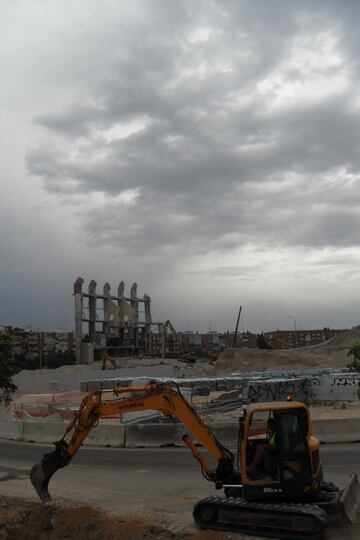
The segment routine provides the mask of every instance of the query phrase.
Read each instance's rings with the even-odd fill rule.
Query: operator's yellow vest
[[[275,448],[276,447],[276,443],[275,438],[276,438],[276,434],[277,433],[273,432],[270,437],[269,440],[269,445],[271,448]]]

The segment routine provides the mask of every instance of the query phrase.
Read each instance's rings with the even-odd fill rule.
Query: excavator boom
[[[119,387],[114,389],[115,398],[109,401],[103,400],[103,393],[99,391],[89,392],[84,398],[73,419],[67,427],[63,438],[56,442],[54,451],[44,455],[41,462],[32,468],[30,476],[33,485],[43,503],[50,503],[51,499],[48,489],[50,480],[57,470],[68,465],[87,436],[91,429],[97,425],[100,418],[111,414],[145,410],[156,410],[173,419],[178,419],[197,440],[200,444],[206,448],[217,464],[216,470],[210,466],[202,453],[196,447],[190,435],[179,425],[183,441],[191,450],[196,460],[200,463],[201,469],[205,478],[215,483],[217,488],[221,488],[223,483],[236,481],[237,474],[234,469],[234,455],[220,443],[181,394],[179,389],[167,384],[153,384],[153,385],[125,388]]]

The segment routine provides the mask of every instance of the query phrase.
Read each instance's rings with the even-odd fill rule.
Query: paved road
[[[166,468],[170,467],[198,469],[198,464],[193,458],[190,451],[185,448],[128,449],[104,448],[97,448],[83,447],[74,458],[73,463],[91,467],[113,468],[115,464],[118,468],[138,467],[145,463],[149,466],[156,468]],[[353,467],[360,469],[360,444],[333,444],[321,446],[321,456],[324,467],[332,474],[334,469],[344,467],[351,472]],[[29,467],[41,458],[44,453],[51,451],[53,445],[45,445],[7,441],[0,439],[0,457],[1,461],[9,459],[17,463],[26,463]]]
[[[191,511],[193,504],[202,497],[216,493],[212,485],[203,478],[197,463],[187,449],[104,449],[82,448],[76,456],[70,466],[57,472],[50,484],[50,491],[55,500],[65,502],[71,499],[80,502],[99,506],[120,514],[139,513],[152,516],[164,525],[176,531],[193,531]],[[33,490],[28,478],[28,473],[32,465],[40,460],[43,453],[51,450],[50,446],[0,441],[0,493],[30,497],[35,497]],[[342,487],[351,472],[357,472],[360,478],[360,445],[352,444],[322,446],[321,453],[326,479],[333,481]],[[344,538],[353,539],[360,537],[360,525],[348,526],[339,531],[331,527],[326,539]]]

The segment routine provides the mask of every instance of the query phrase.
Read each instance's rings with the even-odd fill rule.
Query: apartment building
[[[11,344],[11,356],[24,355],[30,359],[34,359],[45,356],[52,353],[63,352],[74,353],[74,344],[73,333],[71,332],[61,330],[52,332],[43,332],[27,329],[9,326],[2,327],[2,329],[10,334],[12,339]]]
[[[308,330],[278,330],[264,333],[264,337],[269,346],[273,349],[285,349],[303,347],[319,344],[328,340],[338,334],[349,331],[345,329],[338,329],[322,328],[324,329]]]
[[[71,353],[74,352],[74,344],[73,333],[61,330],[53,332],[41,332],[40,334],[41,338],[42,352],[45,355],[55,352]]]
[[[195,353],[215,353],[220,352],[226,348],[230,348],[234,346],[234,332],[220,332],[210,331],[206,333],[190,332],[183,332],[179,333],[182,345],[183,351]],[[237,333],[235,347],[245,347],[256,348],[256,335],[250,332]]]

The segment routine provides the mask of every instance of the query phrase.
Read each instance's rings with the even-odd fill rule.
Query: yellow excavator
[[[199,501],[194,507],[193,514],[195,521],[200,528],[231,531],[280,539],[303,540],[316,540],[322,537],[326,529],[328,514],[341,513],[349,522],[354,522],[360,501],[360,486],[356,474],[351,475],[347,486],[341,492],[335,485],[323,481],[318,439],[312,436],[309,408],[301,402],[289,401],[252,404],[244,407],[239,418],[239,428],[237,456],[221,444],[182,395],[177,385],[155,383],[144,386],[114,388],[114,398],[106,399],[105,393],[97,390],[87,393],[67,428],[63,438],[56,442],[54,452],[44,454],[41,462],[32,468],[30,478],[43,504],[51,503],[48,487],[50,479],[57,470],[68,465],[91,430],[96,427],[101,417],[117,413],[145,410],[158,410],[175,422],[182,435],[182,439],[200,465],[204,477],[215,484],[216,489],[224,489],[224,497],[208,497]],[[212,466],[196,444],[203,445],[217,466]]]

